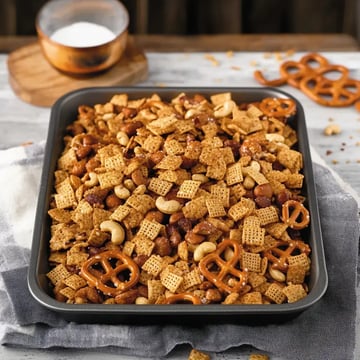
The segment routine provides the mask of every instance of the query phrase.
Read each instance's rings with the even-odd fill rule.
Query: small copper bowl
[[[49,63],[59,70],[71,75],[84,75],[97,73],[105,70],[117,63],[123,54],[127,42],[129,18],[128,11],[120,1],[116,0],[51,0],[42,7],[37,16],[35,25],[42,50]],[[74,34],[74,40],[77,39],[76,45],[53,40],[52,37],[55,32],[68,26],[84,22],[104,27],[111,31],[114,35],[112,39],[92,45],[87,43],[83,46],[77,42],[88,35],[84,33]],[[91,35],[88,40],[91,42]]]

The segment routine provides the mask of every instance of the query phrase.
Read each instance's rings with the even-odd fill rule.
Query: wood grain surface
[[[23,100],[31,104],[39,106],[50,106],[61,96],[70,91],[86,87],[99,86],[132,85],[145,80],[148,74],[148,67],[147,60],[142,50],[135,46],[133,39],[130,38],[124,54],[120,61],[108,71],[93,76],[73,77],[67,75],[60,72],[50,65],[43,55],[41,48],[37,41],[19,48],[11,53],[8,58],[9,82],[15,93]]]

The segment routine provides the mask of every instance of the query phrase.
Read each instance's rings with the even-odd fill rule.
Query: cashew
[[[224,253],[224,257],[226,261],[230,261],[234,256],[234,251],[230,248],[226,248],[225,252]]]
[[[169,200],[167,201],[164,197],[160,196],[156,199],[155,205],[157,209],[163,213],[168,214],[172,214],[179,211],[180,210],[182,206],[181,205],[178,201],[174,200]]]
[[[185,119],[189,119],[195,115],[197,115],[201,113],[200,110],[196,109],[190,109],[185,113],[184,117]]]
[[[253,169],[258,172],[261,170],[261,166],[260,165],[257,161],[253,160],[252,162],[251,160],[250,167]]]
[[[216,246],[214,243],[210,242],[202,242],[195,250],[193,256],[194,261],[197,262],[201,260],[205,255],[210,253],[216,250]]]
[[[119,131],[116,135],[117,140],[119,144],[123,146],[127,146],[129,142],[129,136],[123,131]]]
[[[324,133],[326,136],[330,136],[335,135],[341,133],[341,129],[339,125],[335,124],[330,124],[324,129]]]
[[[255,181],[249,176],[245,176],[244,181],[243,179],[243,184],[244,188],[248,190],[254,188],[255,185]]]
[[[201,182],[203,184],[208,182],[209,180],[209,178],[203,174],[193,174],[192,176],[192,180]]]
[[[97,174],[95,172],[91,172],[90,171],[89,176],[90,179],[84,182],[84,185],[90,187],[95,186],[97,185],[99,181],[98,180]]]
[[[234,101],[230,100],[226,101],[222,104],[217,105],[214,109],[214,116],[218,118],[223,117],[225,117],[231,114],[233,109],[236,105]]]
[[[273,133],[268,133],[270,134],[265,134],[266,141],[267,140],[271,142],[277,142],[284,143],[285,141],[285,140],[284,136],[283,136],[279,134]]]
[[[270,266],[269,272],[270,276],[276,281],[281,282],[285,282],[286,279],[285,274],[284,274],[280,271],[271,267]]]
[[[149,304],[149,300],[145,297],[137,297],[135,301],[135,304],[140,305],[144,305]]]
[[[121,185],[118,185],[114,187],[114,192],[117,197],[124,200],[131,196],[130,190],[125,187]]]
[[[126,188],[131,191],[133,191],[135,188],[136,187],[134,183],[131,179],[125,179],[123,183]]]
[[[101,223],[100,226],[101,231],[106,231],[111,232],[111,240],[114,244],[118,245],[120,244],[124,241],[125,237],[125,232],[122,226],[118,223],[112,220],[106,220]]]
[[[133,194],[140,195],[141,195],[145,194],[146,190],[147,190],[146,185],[142,184],[138,186],[133,190]]]

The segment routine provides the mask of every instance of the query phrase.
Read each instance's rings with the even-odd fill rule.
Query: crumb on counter
[[[341,133],[341,129],[339,125],[335,124],[329,124],[331,125],[326,126],[324,130],[324,134],[327,136],[329,136],[336,135]]]

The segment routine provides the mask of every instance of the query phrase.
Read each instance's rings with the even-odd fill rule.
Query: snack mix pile
[[[269,304],[292,303],[305,297],[308,291],[307,280],[310,268],[310,249],[301,230],[308,226],[310,219],[301,190],[303,186],[303,157],[294,146],[297,142],[297,134],[288,121],[296,112],[296,104],[292,99],[267,98],[255,103],[235,103],[230,93],[215,94],[209,97],[181,93],[167,102],[155,94],[146,98],[130,100],[127,94],[115,94],[108,103],[79,107],[77,119],[67,127],[63,151],[57,163],[54,189],[48,213],[52,221],[49,262],[51,269],[47,274],[57,300],[68,303],[139,304]]]

